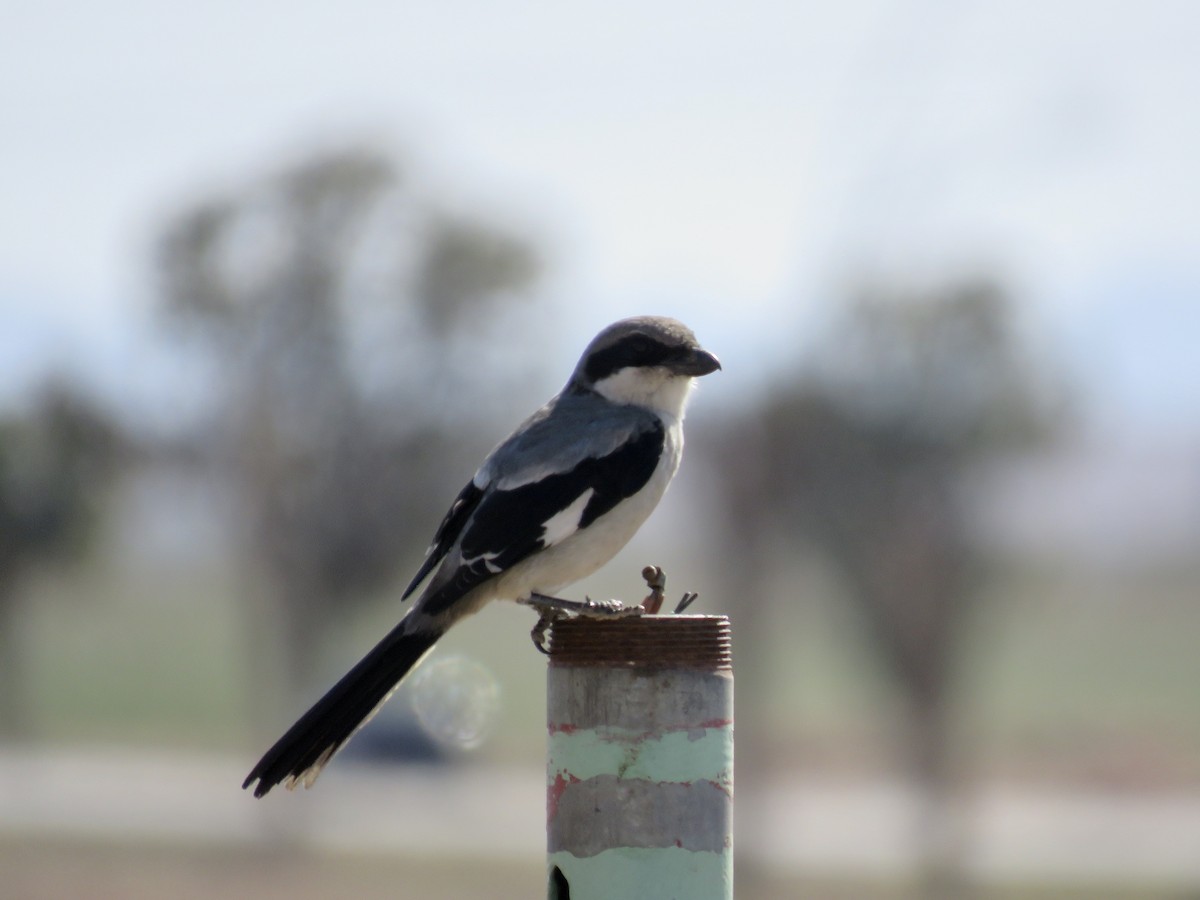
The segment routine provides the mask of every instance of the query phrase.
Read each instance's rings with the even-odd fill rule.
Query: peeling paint
[[[575,900],[732,900],[733,786],[733,673],[692,668],[567,666],[552,662],[547,681],[548,721],[547,772],[549,872],[559,871]]]
[[[547,798],[547,812],[548,822],[553,822],[557,815],[559,804],[564,792],[574,783],[578,783],[580,779],[570,774],[565,776],[561,773],[556,773],[554,780],[548,787]]]
[[[729,728],[706,729],[699,735],[681,731],[671,732],[657,738],[646,738],[642,731],[630,732],[617,728],[604,730],[582,729],[569,733],[560,732],[550,737],[548,747],[549,773],[566,772],[581,779],[607,774],[663,782],[683,782],[701,779],[716,782],[731,791],[733,780],[733,732]]]

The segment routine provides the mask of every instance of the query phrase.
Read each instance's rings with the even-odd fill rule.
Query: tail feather
[[[309,787],[332,757],[374,714],[399,683],[441,636],[441,631],[405,633],[402,622],[344,676],[267,751],[243,782],[244,789],[257,780],[254,797],[261,797],[282,782],[290,788],[301,782]]]

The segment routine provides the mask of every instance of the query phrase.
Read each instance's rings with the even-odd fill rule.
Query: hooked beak
[[[672,365],[673,370],[686,376],[697,377],[709,374],[722,368],[720,363],[716,356],[705,350],[697,348],[687,352],[684,356]]]

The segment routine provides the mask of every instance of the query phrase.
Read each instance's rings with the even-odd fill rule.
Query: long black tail
[[[441,636],[441,632],[404,633],[403,621],[340,680],[266,752],[244,781],[243,788],[247,788],[257,779],[254,796],[262,797],[278,784],[285,781],[290,788],[299,783],[310,784],[337,751],[375,712],[399,682]]]

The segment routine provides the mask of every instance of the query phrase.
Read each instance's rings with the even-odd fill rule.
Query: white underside
[[[666,431],[662,458],[643,489],[581,530],[519,563],[494,581],[489,592],[493,599],[523,600],[533,593],[551,594],[593,573],[610,560],[625,546],[653,511],[663,496],[679,465],[682,449],[682,437],[680,427],[676,425]]]

